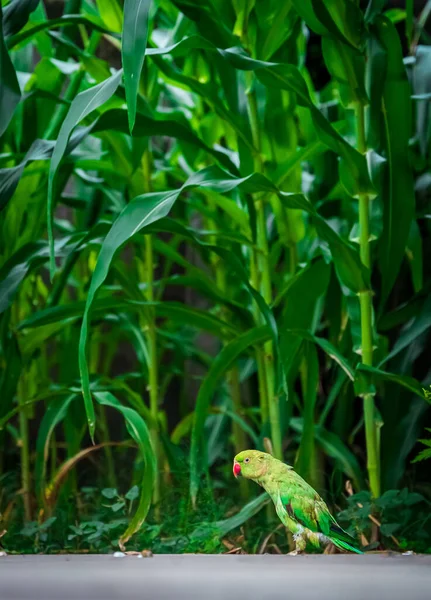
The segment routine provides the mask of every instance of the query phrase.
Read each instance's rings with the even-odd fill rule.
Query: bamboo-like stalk
[[[107,478],[109,487],[116,488],[117,486],[117,480],[116,476],[114,459],[112,450],[112,446],[109,445],[110,439],[110,435],[108,423],[106,415],[106,411],[104,406],[98,406],[98,419],[101,439],[103,444],[107,470]]]
[[[261,419],[262,424],[267,422],[269,418],[268,397],[267,383],[266,380],[264,358],[264,348],[256,348],[255,356],[256,360],[258,380],[259,400]],[[260,287],[257,264],[257,253],[255,252],[251,255],[250,266],[250,281],[255,289],[259,289]],[[257,306],[254,306],[254,313],[256,321],[259,322],[260,318],[259,310]]]
[[[146,323],[146,335],[148,346],[149,359],[148,372],[149,376],[148,383],[148,388],[150,400],[150,410],[152,418],[152,428],[151,432],[153,445],[157,460],[158,468],[156,472],[156,478],[153,495],[153,501],[156,506],[156,513],[158,510],[158,504],[160,500],[160,478],[159,473],[161,456],[160,458],[159,430],[158,425],[159,399],[158,362],[157,351],[157,338],[154,309],[147,310],[148,319]],[[146,299],[150,302],[154,302],[154,265],[152,235],[148,234],[145,237],[145,257],[144,261],[145,271],[146,293]],[[149,146],[147,147],[142,157],[142,167],[144,183],[144,189],[146,193],[151,192],[151,158]]]
[[[372,394],[365,394],[364,399],[364,415],[367,456],[367,467],[372,495],[376,498],[380,496],[379,456],[375,418],[375,411],[374,398]],[[366,290],[359,294],[361,318],[361,348],[363,364],[372,366],[373,356],[372,313],[372,290]],[[368,194],[360,194],[359,201],[360,256],[364,267],[371,268],[370,251],[369,210],[370,200]],[[366,154],[364,106],[359,102],[356,107],[357,135],[357,144],[359,152]]]
[[[405,27],[408,46],[410,50],[413,37],[414,31],[414,0],[406,0],[406,23]]]
[[[30,451],[28,408],[23,407],[28,397],[27,392],[27,373],[22,371],[17,384],[17,395],[18,405],[22,407],[19,411],[19,436],[21,484],[25,521],[32,521],[31,490],[31,474]],[[15,322],[19,324],[21,316],[19,308],[21,299],[19,296],[12,309]]]
[[[227,379],[235,413],[241,416],[242,405],[241,398],[240,381],[239,370],[237,366],[234,366],[227,375]],[[236,454],[247,448],[247,437],[241,425],[234,420],[232,420],[232,434],[235,453]],[[244,478],[240,478],[239,487],[240,485],[240,494],[242,498],[246,499],[248,495],[248,481]]]
[[[282,443],[279,419],[279,408],[278,399],[275,394],[275,379],[273,342],[269,341],[263,347],[256,350],[256,360],[258,376],[259,396],[262,423],[266,422],[269,416],[272,443],[275,458],[282,459]],[[272,294],[268,254],[268,249],[265,212],[265,206],[263,198],[255,197],[257,220],[257,248],[251,259],[251,285],[260,291],[266,302],[270,303],[272,299]],[[256,152],[254,159],[254,171],[263,174],[263,164],[261,152],[261,138],[256,93],[254,89],[254,76],[251,72],[246,74],[247,80],[247,101],[253,145]],[[242,25],[241,38],[243,46],[250,49],[248,35],[248,19],[245,19]],[[262,321],[259,309],[255,305],[255,318],[258,323]]]
[[[233,405],[233,409],[236,414],[240,415],[242,411],[241,391],[239,371],[238,366],[234,365],[226,375],[226,379]],[[214,268],[217,287],[224,292],[227,297],[228,289],[226,279],[226,270],[225,265],[218,256],[211,254],[211,261]],[[238,422],[232,419],[232,440],[235,454],[236,454],[247,448],[247,436]],[[242,478],[239,483],[240,487],[240,494],[242,498],[246,499],[248,494],[248,485],[246,479]],[[209,218],[208,225],[210,230],[216,228],[215,223]],[[211,242],[217,244],[216,235]]]
[[[275,392],[275,374],[273,341],[265,342],[262,355],[257,359],[259,383],[259,387],[266,390],[266,398],[270,423],[271,439],[274,451],[274,456],[282,460],[282,440],[279,416],[279,399]],[[265,212],[265,205],[263,197],[259,197],[255,200],[257,219],[257,251],[255,255],[257,270],[257,277],[261,294],[269,305],[272,300],[272,293]],[[253,85],[252,79],[250,78],[247,96],[253,142],[257,152],[255,159],[255,172],[263,172],[260,135],[256,94]],[[257,281],[252,281],[252,285],[256,285]]]
[[[20,449],[21,467],[21,481],[25,520],[30,521],[32,520],[31,497],[31,476],[30,453],[29,426],[27,413],[25,408],[22,408],[19,412]],[[18,383],[18,400],[19,404],[24,403],[26,398],[25,379],[25,374],[22,373]]]
[[[100,430],[102,442],[104,445],[104,452],[106,461],[108,482],[110,487],[117,488],[117,478],[115,468],[115,464],[112,445],[109,443],[111,440],[106,408],[105,406],[99,406],[99,412]],[[102,367],[102,373],[108,376],[110,372],[116,351],[116,345],[107,342],[104,349]]]

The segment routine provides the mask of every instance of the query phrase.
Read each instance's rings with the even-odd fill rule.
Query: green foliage
[[[418,440],[427,447],[421,451],[415,458],[413,462],[418,462],[431,458],[431,440],[426,439]],[[431,429],[427,428],[427,431],[431,432]]]
[[[20,99],[21,95],[16,73],[8,53],[4,37],[4,27],[7,32],[7,25],[4,24],[5,18],[2,7],[0,5],[0,73],[1,83],[0,106],[0,136],[4,133],[12,117],[14,111]]]
[[[408,545],[414,541],[420,551],[429,551],[429,502],[421,494],[404,489],[400,490],[388,490],[378,499],[373,501],[369,493],[364,491],[349,497],[348,502],[348,508],[339,514],[340,521],[346,523],[351,532],[359,530],[365,535],[370,535],[372,523],[369,516],[378,511],[380,522],[380,531],[389,546],[396,550],[408,550],[412,547]]]
[[[380,520],[380,547],[430,549],[427,515],[431,491],[426,459],[430,457],[429,440],[419,439],[430,423],[430,240],[430,49],[424,28],[425,16],[415,13],[410,2],[396,13],[382,0],[370,1],[364,12],[358,2],[205,0],[94,0],[66,3],[63,16],[53,15],[51,2],[12,0],[1,2],[0,45],[0,535],[8,551],[110,551],[118,545],[164,552],[220,552],[232,546],[257,553],[266,543],[287,551],[285,535],[272,529],[264,495],[252,497],[246,482],[236,487],[231,476],[231,456],[249,446],[269,449],[298,469],[334,506],[347,506],[342,515],[368,536],[371,515]],[[356,493],[344,500],[345,480],[350,480]]]

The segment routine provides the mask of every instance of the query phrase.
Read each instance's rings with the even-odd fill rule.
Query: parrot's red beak
[[[239,463],[235,462],[234,461],[233,469],[233,473],[236,479],[241,473],[241,467]]]

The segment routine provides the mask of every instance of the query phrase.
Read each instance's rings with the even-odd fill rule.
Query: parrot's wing
[[[354,539],[338,525],[335,519],[330,513],[326,504],[313,488],[298,475],[294,471],[290,471],[287,477],[280,478],[278,482],[279,486],[279,495],[277,503],[277,512],[283,522],[282,513],[288,516],[297,523],[313,532],[320,533],[331,540],[337,547],[351,552],[362,553],[359,549]]]
[[[280,486],[280,499],[287,514],[301,525],[313,531],[328,535],[332,524],[336,523],[329,511],[325,503],[320,497],[314,489],[295,473],[295,477],[289,478],[289,482]]]

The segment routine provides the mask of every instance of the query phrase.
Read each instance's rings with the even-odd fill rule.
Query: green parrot
[[[305,550],[308,541],[315,547],[325,544],[333,543],[338,548],[352,552],[362,554],[353,538],[340,527],[330,512],[326,504],[313,488],[294,471],[292,467],[276,459],[269,454],[255,450],[246,450],[234,456],[233,473],[236,478],[240,475],[257,483],[263,487],[272,499],[278,516],[282,523],[292,532],[295,541],[296,549],[291,554],[297,554]]]

